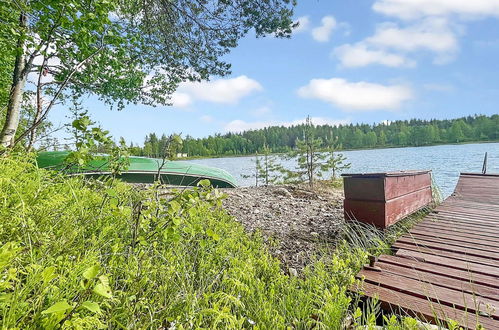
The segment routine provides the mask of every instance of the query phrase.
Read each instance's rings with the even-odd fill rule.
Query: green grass
[[[309,266],[300,277],[287,276],[281,270],[279,262],[268,253],[259,235],[250,236],[221,208],[220,197],[216,191],[203,187],[178,193],[174,199],[157,198],[158,190],[136,191],[129,185],[118,182],[84,181],[78,178],[69,178],[36,168],[32,157],[14,155],[0,158],[0,323],[3,328],[169,328],[254,328],[339,329],[350,311],[352,299],[347,293],[356,273],[368,255],[361,249],[339,250]]]

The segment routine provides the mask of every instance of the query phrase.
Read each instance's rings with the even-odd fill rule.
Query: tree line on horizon
[[[375,124],[352,124],[335,126],[329,125],[313,125],[312,129],[315,136],[321,139],[323,149],[333,145],[343,149],[357,149],[391,147],[403,147],[455,143],[495,141],[499,140],[499,115],[495,114],[491,116],[479,115],[469,116],[455,119],[437,120],[424,120],[414,119]],[[305,124],[288,127],[276,126],[236,133],[217,134],[203,138],[194,138],[188,135],[184,138],[182,152],[192,156],[249,155],[262,152],[267,145],[273,153],[289,152],[297,147],[297,140],[302,139],[304,134]],[[162,157],[162,151],[168,139],[166,133],[159,137],[154,132],[146,136],[143,147],[131,145],[131,153],[138,156],[157,157]]]

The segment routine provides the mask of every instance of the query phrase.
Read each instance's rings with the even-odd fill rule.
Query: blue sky
[[[301,23],[291,39],[259,38],[249,35],[226,58],[232,65],[232,75],[224,78],[214,77],[210,82],[182,84],[174,97],[174,107],[129,106],[123,111],[112,111],[91,96],[85,102],[93,119],[97,121],[115,137],[123,136],[128,141],[142,143],[146,134],[152,132],[169,134],[175,132],[201,137],[220,132],[237,131],[274,125],[289,125],[300,122],[309,114],[316,123],[378,123],[383,121],[414,118],[431,119],[453,118],[477,113],[491,115],[499,112],[499,0],[358,0],[354,1],[300,0],[294,15]],[[65,109],[54,109],[51,119],[56,123],[65,121]]]

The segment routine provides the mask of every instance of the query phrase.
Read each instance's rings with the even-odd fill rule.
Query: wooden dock
[[[369,297],[378,297],[382,309],[403,315],[416,316],[427,322],[447,325],[446,320],[454,320],[464,328],[473,329],[480,323],[485,329],[499,329],[499,175],[487,175],[462,173],[453,194],[407,234],[399,238],[393,246],[396,255],[383,255],[378,258],[373,267],[365,267],[357,276],[365,280],[359,290]]]

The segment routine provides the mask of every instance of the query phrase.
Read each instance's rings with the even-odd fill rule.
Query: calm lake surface
[[[499,173],[499,143],[485,143],[483,144],[448,145],[424,147],[398,148],[366,150],[346,151],[342,152],[353,166],[344,173],[382,172],[400,170],[432,170],[434,178],[444,197],[448,196],[453,192],[460,172],[481,172],[485,152],[488,152],[488,173]],[[231,173],[241,186],[249,186],[254,184],[254,178],[242,178],[242,174],[254,173],[254,157],[235,157],[233,158],[222,158],[191,160],[191,162],[223,169]],[[283,161],[284,165],[290,169],[294,166],[293,161]]]

